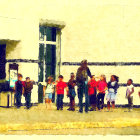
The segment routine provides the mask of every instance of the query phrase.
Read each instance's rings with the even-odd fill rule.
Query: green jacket
[[[85,69],[84,69],[81,67],[79,67],[76,74],[76,79],[77,83],[80,83],[78,84],[83,83],[86,81],[88,81],[88,76],[91,77],[91,73],[88,67]]]

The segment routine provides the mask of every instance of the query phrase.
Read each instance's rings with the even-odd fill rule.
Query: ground
[[[64,111],[57,111],[55,106],[54,105],[52,110],[46,110],[46,109],[45,105],[40,104],[42,105],[34,106],[29,110],[27,110],[22,107],[19,109],[14,108],[16,107],[8,108],[0,108],[0,133],[3,134],[58,134],[62,134],[83,135],[87,135],[91,134],[92,135],[99,134],[104,135],[108,134],[127,135],[136,135],[140,134],[140,108],[135,108],[132,112],[128,112],[128,108],[117,108],[112,112],[107,112],[106,108],[101,112],[97,111],[86,113],[80,114],[82,113],[78,113],[78,109],[77,107],[75,112],[67,111],[68,107],[64,107]]]

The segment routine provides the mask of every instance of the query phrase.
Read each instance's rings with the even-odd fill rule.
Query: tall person
[[[87,60],[83,60],[81,63],[81,65],[78,69],[76,75],[76,79],[78,90],[79,106],[79,112],[82,113],[83,113],[83,96],[85,93],[85,111],[87,114],[89,105],[88,88],[88,84],[87,86],[88,82],[88,75],[91,79],[91,76],[92,78],[90,70],[87,65],[88,65]]]

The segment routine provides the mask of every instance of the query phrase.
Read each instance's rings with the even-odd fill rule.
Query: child
[[[97,98],[97,104],[98,110],[103,109],[104,103],[104,98],[106,89],[107,91],[107,86],[106,79],[105,75],[101,75],[100,78],[100,79],[97,84],[97,89],[98,93]]]
[[[117,91],[117,90],[119,87],[118,83],[119,79],[116,75],[112,75],[110,81],[108,83],[108,93],[106,98],[107,100],[107,109],[110,110],[110,103],[112,103],[112,107],[114,110],[115,106],[115,102]]]
[[[31,91],[33,88],[33,84],[30,79],[30,77],[26,77],[25,86],[25,90],[24,94],[26,102],[26,108],[29,109],[30,109],[31,105]]]
[[[23,76],[21,75],[23,74],[18,74],[18,81],[15,82],[15,88],[14,86],[15,94],[16,104],[17,108],[20,108],[21,106],[21,97],[24,92],[25,83],[22,81]]]
[[[75,90],[76,82],[74,73],[71,73],[71,75],[70,79],[68,83],[69,92],[68,96],[70,99],[70,107],[67,109],[70,111],[75,111],[75,98],[76,94]]]
[[[96,91],[97,83],[95,79],[95,76],[93,75],[92,74],[91,79],[88,83],[88,91],[91,108],[90,111],[96,111]]]
[[[54,88],[53,79],[51,76],[47,78],[49,79],[46,80],[46,86],[43,87],[43,94],[45,97],[46,108],[49,109],[51,109],[52,98],[52,94],[54,94]]]
[[[130,78],[127,82],[127,88],[126,93],[126,97],[128,100],[129,111],[132,111],[133,107],[133,96],[132,95],[134,92],[133,80],[131,79]]]
[[[60,110],[58,109],[63,110],[63,104],[64,92],[65,87],[66,89],[68,94],[68,88],[66,83],[64,82],[63,81],[63,77],[61,74],[58,78],[58,81],[56,85],[57,99],[57,110]]]

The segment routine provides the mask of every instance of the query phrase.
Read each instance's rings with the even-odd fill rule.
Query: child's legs
[[[89,104],[91,107],[93,103],[92,102],[92,95],[89,95]]]
[[[45,103],[48,104],[49,102],[49,98],[45,98]]]
[[[109,102],[110,104],[111,100],[111,93],[109,92],[106,97],[107,103]]]
[[[116,94],[115,93],[111,93],[111,98],[112,108],[115,109],[115,104]]]
[[[49,109],[51,109],[52,99],[48,99],[48,103]]]
[[[130,109],[134,108],[133,107],[133,97],[128,97],[128,104]]]
[[[70,97],[70,109],[72,109],[72,97],[70,95],[69,99]]]
[[[75,101],[74,97],[71,97],[71,109],[75,109]]]
[[[52,98],[52,93],[49,93],[49,101],[48,99],[50,108],[51,110]]]
[[[49,98],[45,98],[46,109],[47,108],[48,110]]]
[[[63,101],[64,95],[61,94],[60,99],[60,108],[63,109]]]
[[[131,105],[131,101],[129,96],[128,98],[128,105],[129,109]]]
[[[31,104],[30,106],[31,98],[31,93],[27,93],[25,96],[26,103],[26,107],[29,108],[30,108]]]
[[[45,103],[47,104],[48,103],[49,95],[48,93],[45,93]]]
[[[22,94],[20,93],[16,93],[16,103],[17,107],[20,107],[21,105],[21,96]]]
[[[108,101],[107,104],[107,109],[110,110],[110,101]]]
[[[112,108],[115,109],[115,101],[110,102],[112,103]]]
[[[73,107],[75,110],[75,98],[73,98]]]
[[[60,107],[59,103],[60,104],[59,102],[60,102],[59,99],[60,101],[59,93],[57,96],[57,109],[61,108]]]
[[[131,110],[133,107],[133,97],[131,97]]]
[[[103,109],[104,105],[104,98],[105,94],[101,94],[101,102],[102,104],[101,109]]]
[[[115,106],[115,102],[116,94],[114,93],[108,93],[106,98],[107,100],[107,107],[109,111],[110,109],[110,103],[112,103],[112,107],[114,110]]]
[[[96,109],[97,99],[96,98],[96,94],[94,94],[93,97],[93,108]]]
[[[90,105],[93,109],[93,106],[94,102],[93,104],[94,96],[92,95],[90,95],[89,98]]]
[[[100,111],[100,103],[101,95],[100,92],[97,96],[97,106]]]

